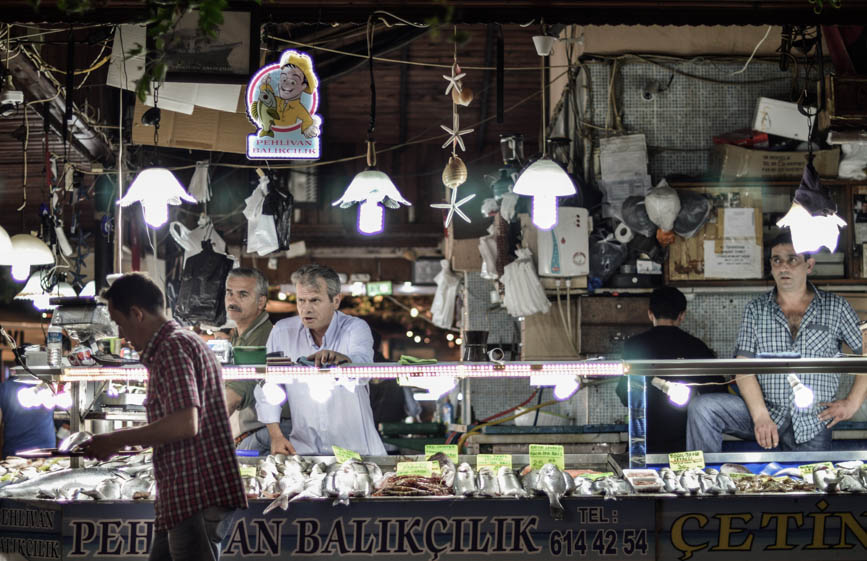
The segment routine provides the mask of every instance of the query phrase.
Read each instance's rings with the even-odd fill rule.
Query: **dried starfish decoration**
[[[460,129],[459,117],[456,111],[453,111],[453,121],[452,128],[450,128],[445,125],[441,125],[441,128],[450,135],[449,139],[442,145],[443,150],[451,144],[454,152],[455,145],[459,145],[462,151],[467,151],[463,140],[460,136],[471,133],[475,129]]]
[[[448,209],[448,213],[445,222],[445,228],[449,227],[455,214],[459,216],[468,223],[472,223],[470,219],[459,207],[474,198],[477,194],[473,193],[457,202],[457,194],[458,188],[453,188],[451,194],[451,198],[449,203],[437,203],[429,205],[433,208],[442,209]]]
[[[462,86],[460,80],[466,76],[466,73],[460,72],[460,67],[456,63],[452,65],[451,71],[451,75],[442,75],[443,78],[448,81],[448,83],[445,91],[445,95],[449,94],[453,88],[460,93],[462,90]]]

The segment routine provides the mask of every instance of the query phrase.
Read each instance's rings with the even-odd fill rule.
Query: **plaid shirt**
[[[814,291],[815,295],[803,317],[795,339],[792,338],[788,322],[776,299],[778,293],[776,289],[751,301],[745,309],[743,321],[737,339],[735,355],[753,358],[762,353],[796,352],[805,358],[827,358],[839,355],[843,341],[857,354],[861,354],[862,338],[858,325],[859,320],[851,305],[842,297],[815,288],[812,283],[808,283],[808,288]],[[772,420],[779,426],[787,417],[791,417],[796,443],[809,441],[825,428],[817,416],[820,409],[819,403],[833,401],[839,384],[839,373],[810,373],[799,375],[799,380],[814,391],[814,405],[804,409],[795,408],[794,395],[785,375],[779,374],[761,374],[757,376]]]
[[[152,337],[142,354],[142,362],[150,372],[146,404],[147,420],[151,423],[177,411],[190,407],[197,407],[199,433],[194,437],[155,447],[153,455],[154,472],[158,493],[155,504],[155,529],[166,530],[174,527],[197,512],[212,506],[222,506],[230,508],[246,508],[247,504],[226,412],[220,365],[215,356],[197,335],[182,328],[175,321],[167,321]]]

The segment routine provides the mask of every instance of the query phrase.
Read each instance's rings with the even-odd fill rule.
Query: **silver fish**
[[[34,498],[40,489],[50,491],[62,491],[72,489],[94,489],[105,480],[111,477],[120,476],[127,477],[116,470],[96,467],[72,469],[41,474],[27,480],[8,485],[0,489],[0,497],[25,498]]]
[[[122,485],[121,490],[121,495],[123,499],[132,500],[137,493],[141,495],[147,494],[151,496],[154,485],[154,482],[147,479],[138,477],[129,480]]]
[[[586,478],[579,475],[575,477],[573,481],[574,485],[574,488],[572,492],[573,495],[593,495],[592,486],[592,481]]]
[[[562,521],[565,517],[565,511],[559,499],[564,496],[575,487],[571,477],[556,466],[549,463],[542,466],[538,471],[533,487],[535,494],[544,494],[548,496],[550,505],[550,513],[553,519]]]
[[[478,496],[494,497],[499,495],[500,493],[497,476],[491,468],[487,467],[483,467],[478,470]]]
[[[721,466],[720,472],[724,474],[729,475],[733,473],[751,474],[752,472],[746,467],[740,464],[726,463]]]
[[[93,434],[87,431],[78,431],[70,434],[59,443],[58,448],[58,452],[75,452],[80,450],[84,446],[93,440]]]
[[[327,494],[336,498],[333,504],[349,505],[349,497],[357,496],[366,497],[372,493],[374,487],[366,466],[357,460],[349,460],[341,464],[337,465],[336,469],[330,469],[325,481],[325,489]]]
[[[443,482],[447,487],[453,487],[456,474],[456,467],[450,458],[446,454],[439,452],[430,457],[428,461],[434,461],[438,462],[440,470],[440,475]]]
[[[722,493],[730,494],[734,494],[736,492],[737,488],[734,482],[729,475],[721,472],[716,475],[716,482],[717,486],[721,489]]]
[[[377,488],[383,479],[383,474],[380,467],[376,464],[372,462],[363,462],[363,464],[366,468],[369,476],[374,487]]]
[[[785,468],[776,472],[771,476],[776,477],[786,476],[794,478],[802,479],[803,475],[799,468],[795,467],[791,467],[789,468]]]
[[[593,481],[591,488],[594,494],[602,495],[604,499],[615,499],[617,492],[614,481],[611,477],[604,477]]]
[[[457,467],[454,483],[454,494],[459,497],[464,496],[474,496],[478,491],[475,474],[470,464],[463,462]]]
[[[84,490],[83,493],[89,495],[98,500],[119,500],[123,498],[122,493],[122,482],[113,477],[105,480],[98,484],[94,490]]]
[[[294,497],[304,491],[305,485],[305,479],[303,475],[299,474],[293,474],[289,475],[285,475],[278,480],[278,489],[280,493],[278,497],[264,509],[263,514],[266,514],[278,507],[282,508],[284,511],[288,509],[289,501]]]
[[[715,474],[698,471],[697,475],[700,485],[700,489],[703,494],[714,495],[718,495],[722,493],[722,489],[717,484]]]
[[[249,498],[258,498],[261,494],[261,485],[257,477],[243,477],[242,480],[245,492],[245,495]]]
[[[514,471],[510,468],[506,466],[502,466],[498,469],[497,476],[497,480],[499,487],[500,493],[502,496],[525,497],[526,494],[519,481]]]
[[[669,493],[686,494],[686,492],[680,484],[678,480],[679,479],[674,471],[669,468],[661,468],[660,473],[665,491]]]
[[[837,474],[827,467],[822,467],[813,471],[813,479],[816,489],[821,492],[828,493],[832,493],[836,492],[839,481]]]
[[[859,478],[862,484],[866,489],[867,487],[867,465],[865,465],[860,467],[858,471],[859,475]]]
[[[680,485],[688,494],[697,494],[701,489],[701,484],[697,472],[691,469],[687,469],[681,474],[679,480]]]
[[[865,493],[865,487],[860,482],[857,477],[848,473],[844,473],[839,475],[839,482],[838,486],[840,491],[844,492],[859,493]]]
[[[319,463],[314,465],[306,479],[304,485],[304,490],[293,498],[288,502],[305,499],[317,499],[325,497],[325,479],[327,475],[327,466],[323,463]]]

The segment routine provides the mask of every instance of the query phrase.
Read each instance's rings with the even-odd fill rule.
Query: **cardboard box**
[[[244,89],[238,104],[239,109],[234,114],[196,106],[192,114],[188,115],[162,109],[159,133],[159,145],[172,147],[246,154],[247,136],[257,130],[247,117],[243,101]],[[154,145],[154,127],[141,125],[141,115],[149,108],[136,100],[133,123],[132,140],[134,144]]]
[[[733,179],[757,177],[768,178],[801,178],[807,159],[807,152],[794,152],[753,150],[732,145],[715,144],[711,153],[709,169],[714,174],[718,174],[720,179]],[[814,151],[814,165],[821,177],[836,177],[840,155],[837,148]]]
[[[759,97],[756,107],[753,126],[754,130],[788,138],[805,141],[809,134],[810,121],[816,117],[807,117],[799,111],[797,103],[793,103],[775,99]]]

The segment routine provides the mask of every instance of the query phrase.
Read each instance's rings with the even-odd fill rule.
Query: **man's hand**
[[[766,449],[776,448],[779,443],[779,436],[777,427],[768,414],[766,414],[757,420],[754,418],[754,433],[757,441],[760,446]]]
[[[296,454],[295,449],[287,438],[281,435],[275,438],[272,434],[271,443],[271,454],[279,454],[292,455]]]
[[[88,457],[95,458],[102,461],[109,460],[119,450],[125,445],[121,442],[117,442],[117,435],[123,434],[122,432],[111,433],[95,434],[91,440],[84,449],[84,454]]]
[[[330,350],[321,350],[305,358],[315,362],[315,367],[336,366],[342,364],[351,362],[350,358],[340,353]]]
[[[850,419],[858,410],[860,405],[847,398],[830,402],[821,403],[818,405],[827,407],[818,414],[818,418],[829,428],[833,427],[839,422]]]

